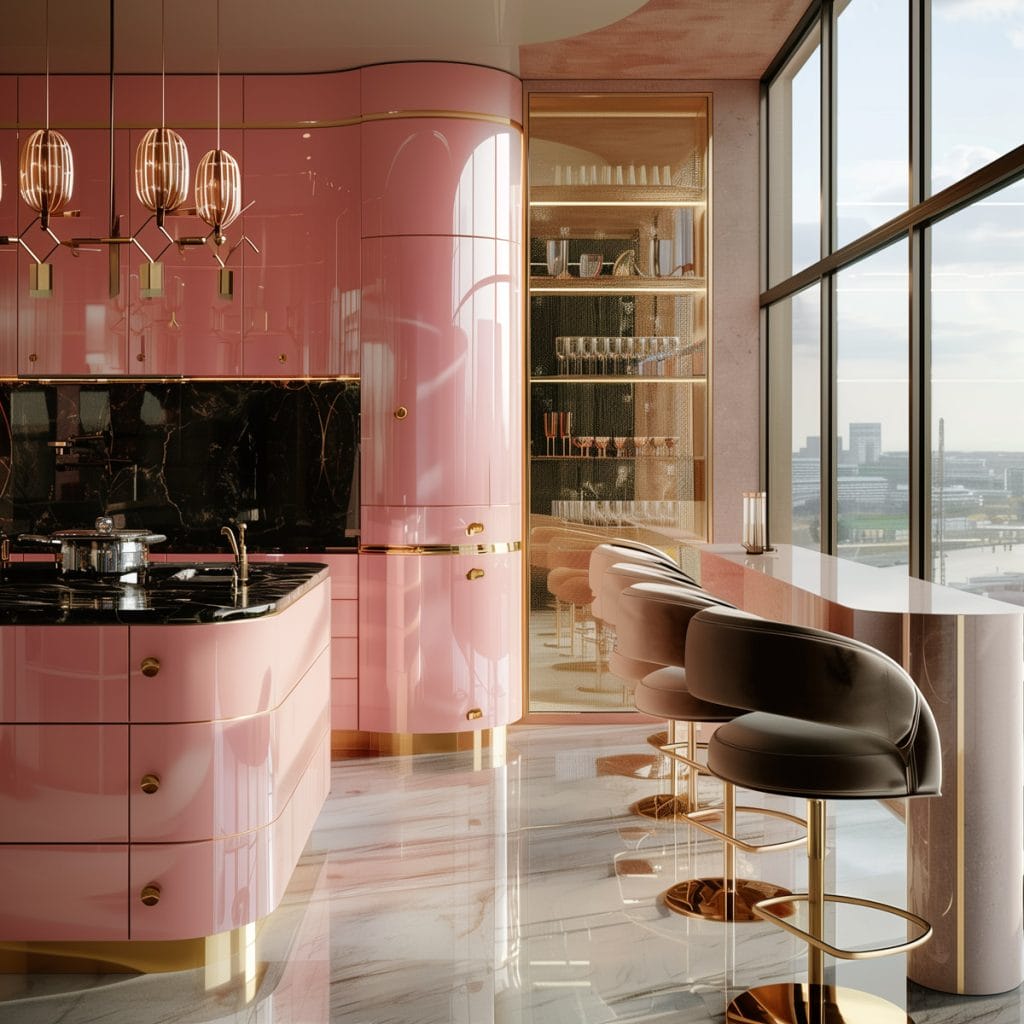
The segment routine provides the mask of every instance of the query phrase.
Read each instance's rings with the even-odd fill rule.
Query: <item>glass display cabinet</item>
[[[592,614],[585,574],[590,548],[605,536],[634,536],[676,553],[684,541],[705,538],[708,518],[707,380],[709,371],[708,250],[708,96],[704,94],[533,94],[529,102],[529,476],[531,588],[529,706],[531,711],[615,711],[631,707],[631,692],[606,670],[610,639]]]

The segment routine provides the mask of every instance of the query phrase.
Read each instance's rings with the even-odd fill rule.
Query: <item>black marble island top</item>
[[[137,583],[128,578],[62,575],[52,563],[25,563],[9,565],[0,575],[0,625],[200,624],[260,617],[278,612],[299,599],[329,576],[326,565],[314,562],[259,563],[250,565],[248,584],[237,583],[233,564],[184,562],[153,564]]]

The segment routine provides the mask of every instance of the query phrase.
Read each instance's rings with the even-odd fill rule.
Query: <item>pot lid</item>
[[[147,529],[114,529],[112,518],[105,516],[100,516],[95,521],[94,528],[90,529],[82,528],[65,529],[56,531],[50,535],[53,539],[62,540],[123,540],[128,541],[155,536]]]

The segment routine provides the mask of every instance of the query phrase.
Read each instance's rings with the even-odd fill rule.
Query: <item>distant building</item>
[[[857,465],[874,464],[878,463],[881,455],[881,423],[877,422],[863,423],[850,423],[850,452]]]

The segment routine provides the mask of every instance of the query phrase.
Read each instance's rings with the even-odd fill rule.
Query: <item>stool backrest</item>
[[[896,662],[868,644],[830,632],[765,619],[734,609],[708,608],[691,619],[686,642],[687,685],[694,697],[739,708],[864,731],[883,736],[903,750],[915,793],[937,793],[941,779],[941,757],[938,733],[930,708],[912,678]]]
[[[614,626],[617,618],[620,594],[626,589],[634,584],[644,582],[662,582],[685,587],[703,593],[697,584],[689,582],[691,578],[681,571],[667,566],[626,562],[619,562],[609,567],[602,573],[597,587],[591,586],[595,594],[596,608],[595,614]]]
[[[669,582],[637,582],[623,590],[618,598],[616,629],[616,651],[626,657],[667,666],[686,666],[686,640],[689,623],[699,612],[713,608],[732,608],[729,604],[696,588]]]

